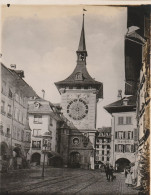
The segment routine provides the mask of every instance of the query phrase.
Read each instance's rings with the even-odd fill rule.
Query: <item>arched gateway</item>
[[[33,153],[31,158],[31,162],[36,162],[38,166],[39,164],[40,166],[40,162],[41,156],[39,153]]]
[[[116,160],[115,165],[117,167],[117,171],[122,172],[123,172],[126,167],[130,165],[130,161],[128,159],[124,158],[118,158],[120,159]]]
[[[70,155],[70,166],[73,168],[79,168],[80,166],[80,153],[78,152],[71,152]]]

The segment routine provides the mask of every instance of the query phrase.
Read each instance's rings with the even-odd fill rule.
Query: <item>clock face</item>
[[[86,117],[86,116],[88,112],[88,106],[84,100],[80,99],[75,99],[71,101],[70,102],[67,107],[67,112],[69,116],[70,117],[75,120],[80,120]]]

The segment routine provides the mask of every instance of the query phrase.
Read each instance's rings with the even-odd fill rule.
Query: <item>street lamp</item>
[[[45,157],[47,145],[45,142],[43,145],[43,149],[44,157],[42,171],[42,177],[44,177],[44,173],[45,161]]]

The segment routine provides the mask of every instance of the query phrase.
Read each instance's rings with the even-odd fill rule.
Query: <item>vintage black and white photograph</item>
[[[1,108],[0,131],[0,194],[32,194],[38,195],[50,194],[79,195],[149,195],[150,175],[150,57],[150,31],[151,9],[150,5],[97,5],[28,5],[4,4],[0,6],[1,20],[1,35],[0,39],[1,45],[0,57],[1,61]]]

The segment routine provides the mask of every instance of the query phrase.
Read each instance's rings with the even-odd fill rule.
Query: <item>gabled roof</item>
[[[128,96],[130,97],[125,97],[120,100],[119,100],[108,105],[103,108],[109,112],[109,113],[113,113],[124,112],[135,111],[136,109],[136,96]],[[126,100],[127,98],[127,105],[124,105],[123,101]]]

